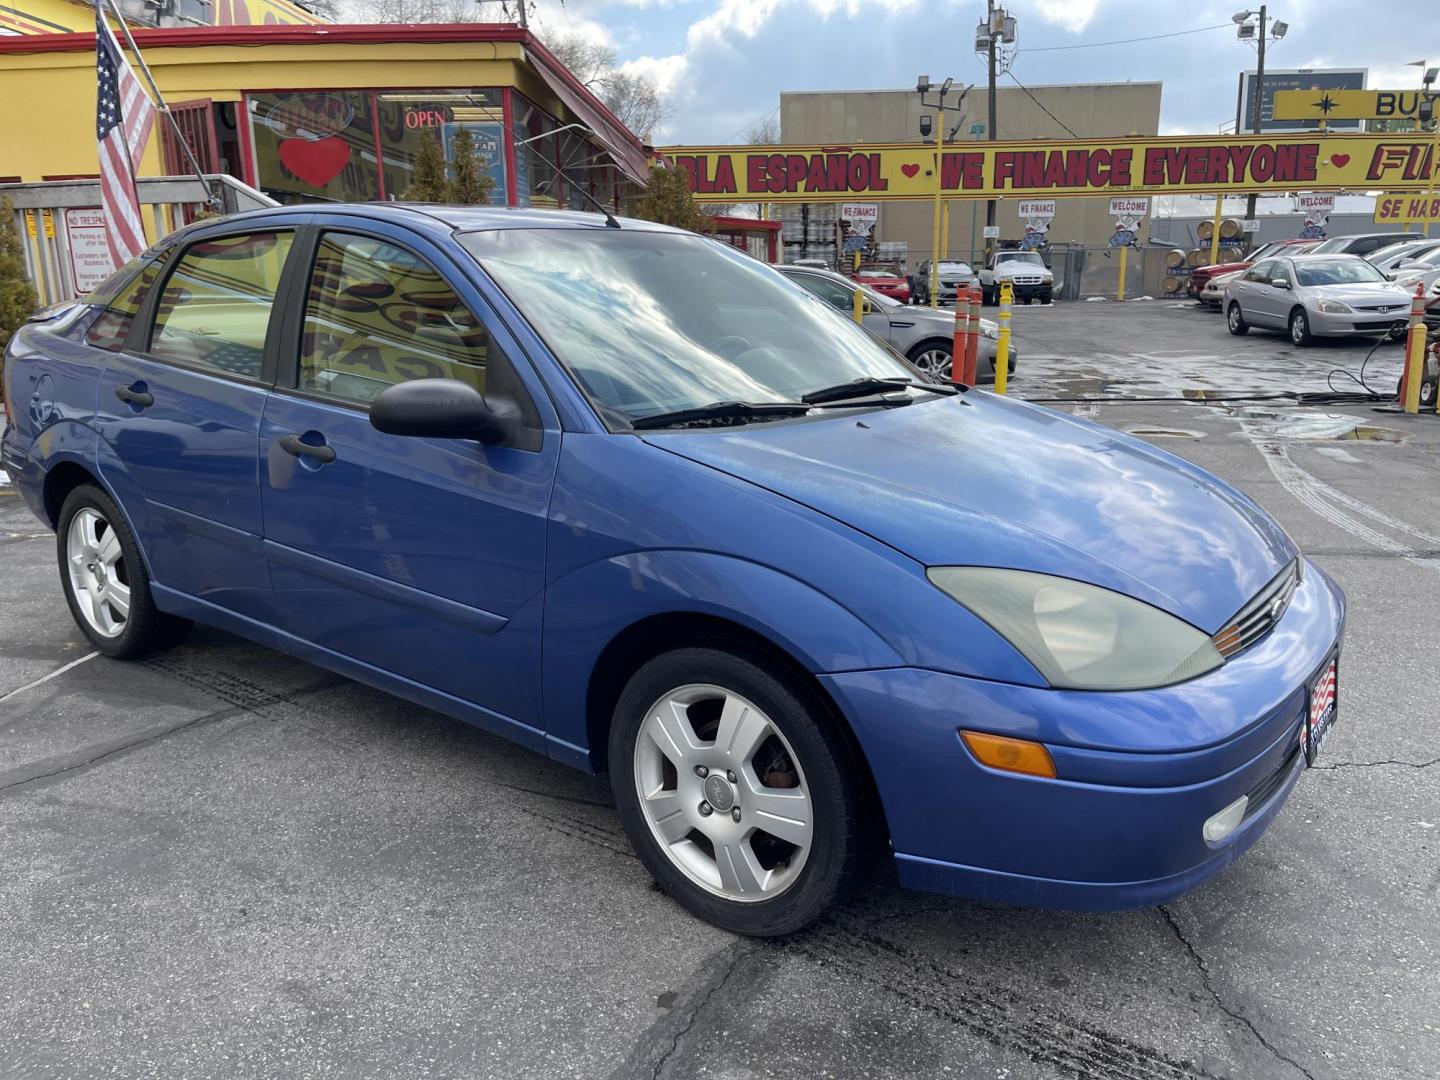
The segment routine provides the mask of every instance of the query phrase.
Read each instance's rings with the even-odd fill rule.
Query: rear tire
[[[1298,307],[1292,310],[1289,320],[1289,330],[1292,343],[1298,347],[1310,346],[1314,340],[1309,328],[1308,318],[1303,308]]]
[[[114,658],[135,658],[177,644],[188,632],[192,623],[159,611],[153,603],[147,573],[134,536],[114,501],[97,485],[83,484],[75,488],[64,500],[57,525],[57,555],[62,585],[74,620],[97,651]]]
[[[1227,313],[1227,326],[1231,335],[1242,336],[1248,332],[1249,327],[1244,318],[1243,313],[1238,302],[1231,301]]]
[[[907,354],[907,358],[913,365],[940,382],[949,382],[952,378],[952,362],[953,342],[940,339],[930,339],[915,345]]]
[[[609,737],[610,781],[620,819],[635,850],[661,889],[691,912],[721,928],[749,936],[769,937],[795,933],[819,917],[853,882],[872,831],[864,826],[865,800],[857,769],[827,710],[794,675],[760,655],[703,647],[677,649],[649,661],[633,676],[617,702]]]

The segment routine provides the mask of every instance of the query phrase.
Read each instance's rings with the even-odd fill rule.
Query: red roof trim
[[[447,24],[271,25],[155,29],[131,28],[139,47],[190,47],[224,45],[256,46],[261,45],[334,43],[347,44],[482,42],[516,42],[529,45],[535,43],[528,31],[512,24]],[[0,54],[90,51],[94,48],[94,31],[0,37]]]
[[[270,25],[152,29],[132,28],[138,48],[175,47],[347,44],[510,42],[522,44],[542,66],[624,134],[637,152],[644,153],[644,144],[529,31],[513,24],[442,24]],[[11,36],[0,36],[0,55],[93,51],[96,43],[94,31]]]

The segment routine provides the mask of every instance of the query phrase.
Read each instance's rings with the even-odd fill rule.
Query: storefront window
[[[403,199],[412,179],[414,163],[423,139],[438,139],[448,161],[451,141],[459,127],[468,129],[494,183],[490,198],[492,204],[505,205],[507,196],[501,92],[494,89],[377,91],[377,118],[386,198]]]
[[[340,90],[285,93],[259,93],[248,96],[259,188],[282,203],[310,201],[366,201],[380,198],[379,174],[369,90]]]
[[[512,93],[510,97],[511,122],[515,141],[515,191],[521,206],[555,206],[555,136],[546,134],[559,126],[552,117],[520,94]]]

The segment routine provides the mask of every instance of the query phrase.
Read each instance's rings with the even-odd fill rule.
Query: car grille
[[[1042,283],[1042,277],[1035,275],[1018,275],[1011,278],[1013,284],[1020,285],[1037,285]]]
[[[1243,819],[1247,820],[1257,813],[1265,809],[1270,800],[1279,790],[1294,768],[1301,751],[1297,740],[1291,740],[1294,744],[1277,769],[1248,792],[1249,801]]]
[[[1298,558],[1293,560],[1220,630],[1212,638],[1212,642],[1221,655],[1227,658],[1243,650],[1263,637],[1282,617],[1301,579],[1301,564]]]

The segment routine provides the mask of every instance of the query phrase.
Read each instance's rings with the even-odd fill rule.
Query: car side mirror
[[[1273,278],[1270,283],[1274,288],[1281,289],[1289,289],[1290,285],[1289,281],[1283,278]]]
[[[455,379],[431,378],[406,381],[389,387],[380,393],[371,404],[369,416],[372,427],[386,434],[436,438],[475,439],[490,444],[507,442],[518,427],[518,414],[493,409],[473,386]]]
[[[1389,281],[1395,281],[1397,278],[1397,273],[1393,271],[1384,271],[1383,276]]]

